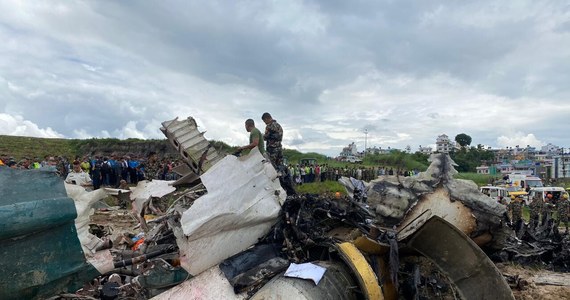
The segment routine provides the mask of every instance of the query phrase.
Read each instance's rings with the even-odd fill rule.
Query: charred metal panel
[[[434,216],[407,239],[407,246],[418,252],[435,263],[438,267],[457,287],[459,292],[463,299],[514,299],[511,289],[499,271],[492,262],[480,248],[468,237],[455,227],[441,218]]]
[[[452,176],[458,173],[454,168],[455,162],[446,154],[435,154],[430,157],[431,163],[427,170],[415,176],[406,177],[392,176],[384,176],[369,183],[366,188],[367,202],[375,214],[375,224],[380,227],[388,227],[397,226],[400,232],[406,227],[409,232],[411,222],[426,212],[431,216],[438,216],[451,223],[480,244],[486,244],[490,247],[500,249],[504,241],[502,237],[511,229],[505,226],[504,217],[506,213],[505,207],[491,200],[480,192],[476,184],[471,181],[456,179]],[[347,185],[346,179],[340,182]],[[349,183],[347,190],[351,188]]]

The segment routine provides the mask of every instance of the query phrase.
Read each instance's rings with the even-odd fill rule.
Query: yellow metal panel
[[[337,245],[340,255],[353,271],[359,282],[366,299],[383,300],[384,298],[375,273],[362,254],[352,243],[346,242]]]
[[[389,251],[389,247],[384,246],[373,240],[365,236],[360,236],[354,240],[354,245],[360,250],[368,254],[381,255],[385,254]]]
[[[380,277],[380,282],[384,283],[381,286],[383,294],[385,300],[398,300],[398,293],[393,282],[391,278],[388,263],[388,259],[387,254],[383,256],[376,256],[377,261],[379,270],[377,273]]]

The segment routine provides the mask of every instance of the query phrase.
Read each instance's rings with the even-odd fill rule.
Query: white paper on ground
[[[326,268],[317,265],[312,263],[307,263],[299,264],[291,263],[283,276],[305,279],[309,279],[313,281],[317,286],[324,275]]]
[[[181,265],[192,275],[198,274],[231,256],[240,252],[257,243],[259,238],[267,234],[276,221],[281,209],[281,203],[286,199],[286,192],[281,188],[275,169],[255,148],[248,156],[238,158],[230,154],[216,164],[200,177],[208,193],[197,199],[194,203],[181,217],[182,230],[174,230],[181,253]]]

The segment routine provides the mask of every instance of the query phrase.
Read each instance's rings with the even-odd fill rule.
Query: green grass
[[[455,176],[455,178],[460,179],[470,180],[473,181],[479,186],[487,185],[494,176],[489,175],[485,174],[473,173],[460,173]]]
[[[345,187],[339,183],[335,181],[326,181],[324,182],[305,183],[301,185],[297,185],[295,188],[298,194],[304,194],[334,194],[339,191],[342,195],[346,195]]]

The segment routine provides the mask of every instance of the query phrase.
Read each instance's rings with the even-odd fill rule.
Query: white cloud
[[[115,132],[115,136],[116,136],[121,139],[135,138],[139,139],[143,139],[145,138],[145,134],[141,131],[137,129],[137,122],[133,121],[129,121],[123,128]]]
[[[25,136],[48,138],[63,138],[64,136],[56,131],[49,127],[45,128],[39,128],[38,125],[28,120],[26,120],[21,116],[18,115],[14,116],[4,113],[0,113],[0,134],[6,135]]]
[[[531,133],[527,134],[521,132],[517,132],[509,136],[502,135],[497,138],[497,144],[501,147],[513,147],[517,146],[525,148],[528,144],[532,147],[540,147],[546,144],[535,137],[535,135]]]
[[[94,137],[87,133],[85,129],[74,129],[73,132],[73,137],[79,139],[87,139],[92,138]]]

